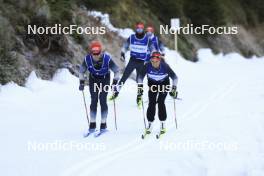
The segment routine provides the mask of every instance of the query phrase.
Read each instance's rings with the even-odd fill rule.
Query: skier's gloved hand
[[[115,86],[118,82],[118,80],[114,79],[113,78],[112,85],[113,86]]]
[[[169,94],[172,98],[176,99],[178,94],[177,89],[177,87],[175,86],[173,86],[171,92],[170,90]]]
[[[122,50],[121,55],[121,59],[119,59],[123,62],[125,62],[125,54]]]
[[[120,90],[118,86],[120,86],[118,84],[118,80],[114,79],[113,79],[111,87],[113,92],[112,96],[110,96],[109,100],[111,101],[116,99],[117,98],[119,94],[119,90]]]
[[[143,94],[143,84],[139,84],[137,90],[137,94],[138,96],[142,96]]]
[[[114,91],[112,95],[113,96],[110,96],[109,100],[111,101],[115,100],[118,96],[119,92],[118,91]]]
[[[113,79],[111,86],[111,90],[114,92],[117,92],[118,91],[117,86],[118,80]]]
[[[81,91],[83,91],[84,90],[85,82],[84,80],[80,80],[79,89]]]
[[[137,100],[136,98],[138,108],[141,108],[142,106],[143,100],[142,99],[142,95],[137,95]]]
[[[142,101],[143,91],[143,85],[138,85],[137,99],[136,99],[138,107],[141,108],[142,107],[143,99]]]

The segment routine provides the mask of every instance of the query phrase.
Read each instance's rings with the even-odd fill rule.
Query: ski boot
[[[89,130],[88,131],[84,136],[84,137],[88,137],[88,136],[96,131],[96,122],[90,122],[89,126]]]
[[[147,127],[142,135],[142,139],[144,139],[147,135],[151,134],[151,132],[153,127],[152,122],[148,122],[148,127]]]
[[[161,121],[160,131],[159,132],[156,136],[157,139],[159,139],[162,135],[166,133],[165,122],[163,121]]]
[[[101,123],[100,127],[100,131],[97,133],[95,133],[95,137],[98,137],[108,131],[107,128],[107,124],[105,123]]]

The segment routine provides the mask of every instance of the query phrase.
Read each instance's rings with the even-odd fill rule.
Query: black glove
[[[114,92],[115,92],[119,91],[117,90],[117,86],[118,80],[113,79],[111,86],[111,90]]]
[[[115,100],[118,96],[119,92],[118,91],[114,91],[112,95],[113,96],[110,96],[109,100],[111,101]]]
[[[84,90],[85,82],[84,80],[80,80],[79,89],[81,91],[83,91]]]
[[[113,93],[110,97],[109,99],[110,101],[114,100],[118,97],[119,91],[118,93],[117,86],[118,80],[113,79],[111,87],[113,92]]]
[[[137,91],[137,95],[140,96],[144,95],[143,94],[143,85],[141,84],[139,85],[138,86]]]
[[[173,86],[171,92],[170,90],[169,94],[172,98],[176,99],[178,94],[177,89],[177,87],[175,86]]]
[[[113,78],[112,85],[113,86],[115,86],[118,82],[118,80],[114,79]]]
[[[125,53],[123,52],[121,52],[121,61],[123,61],[124,63],[125,59]]]

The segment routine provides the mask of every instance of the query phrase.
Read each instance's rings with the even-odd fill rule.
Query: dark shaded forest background
[[[264,56],[264,0],[168,0],[164,1],[160,0],[54,0],[0,0],[0,83],[3,84],[13,81],[23,86],[27,77],[32,70],[36,71],[37,75],[44,79],[50,79],[58,68],[70,68],[72,71],[81,61],[86,52],[88,43],[92,40],[98,38],[103,42],[106,49],[118,59],[121,45],[124,40],[115,33],[110,31],[105,36],[94,36],[74,34],[69,36],[61,35],[30,35],[26,34],[26,26],[29,24],[35,24],[41,26],[50,26],[59,23],[65,26],[72,24],[87,26],[101,26],[100,20],[87,15],[87,10],[95,10],[110,14],[111,23],[116,27],[123,28],[134,28],[135,22],[142,21],[145,23],[154,25],[157,32],[160,24],[170,24],[170,19],[174,17],[180,18],[182,26],[189,24],[193,24],[199,26],[206,24],[213,26],[239,26],[239,35],[179,35],[179,51],[186,59],[195,61],[195,51],[200,48],[210,48],[216,53],[222,52],[224,53],[237,52],[249,58],[253,55]],[[172,35],[162,35],[161,38],[168,47],[173,47]],[[118,64],[123,67],[123,63]]]

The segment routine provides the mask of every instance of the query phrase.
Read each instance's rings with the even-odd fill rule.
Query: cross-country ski
[[[96,138],[108,132],[108,130],[101,130],[99,131],[94,133],[94,137],[96,137]]]

